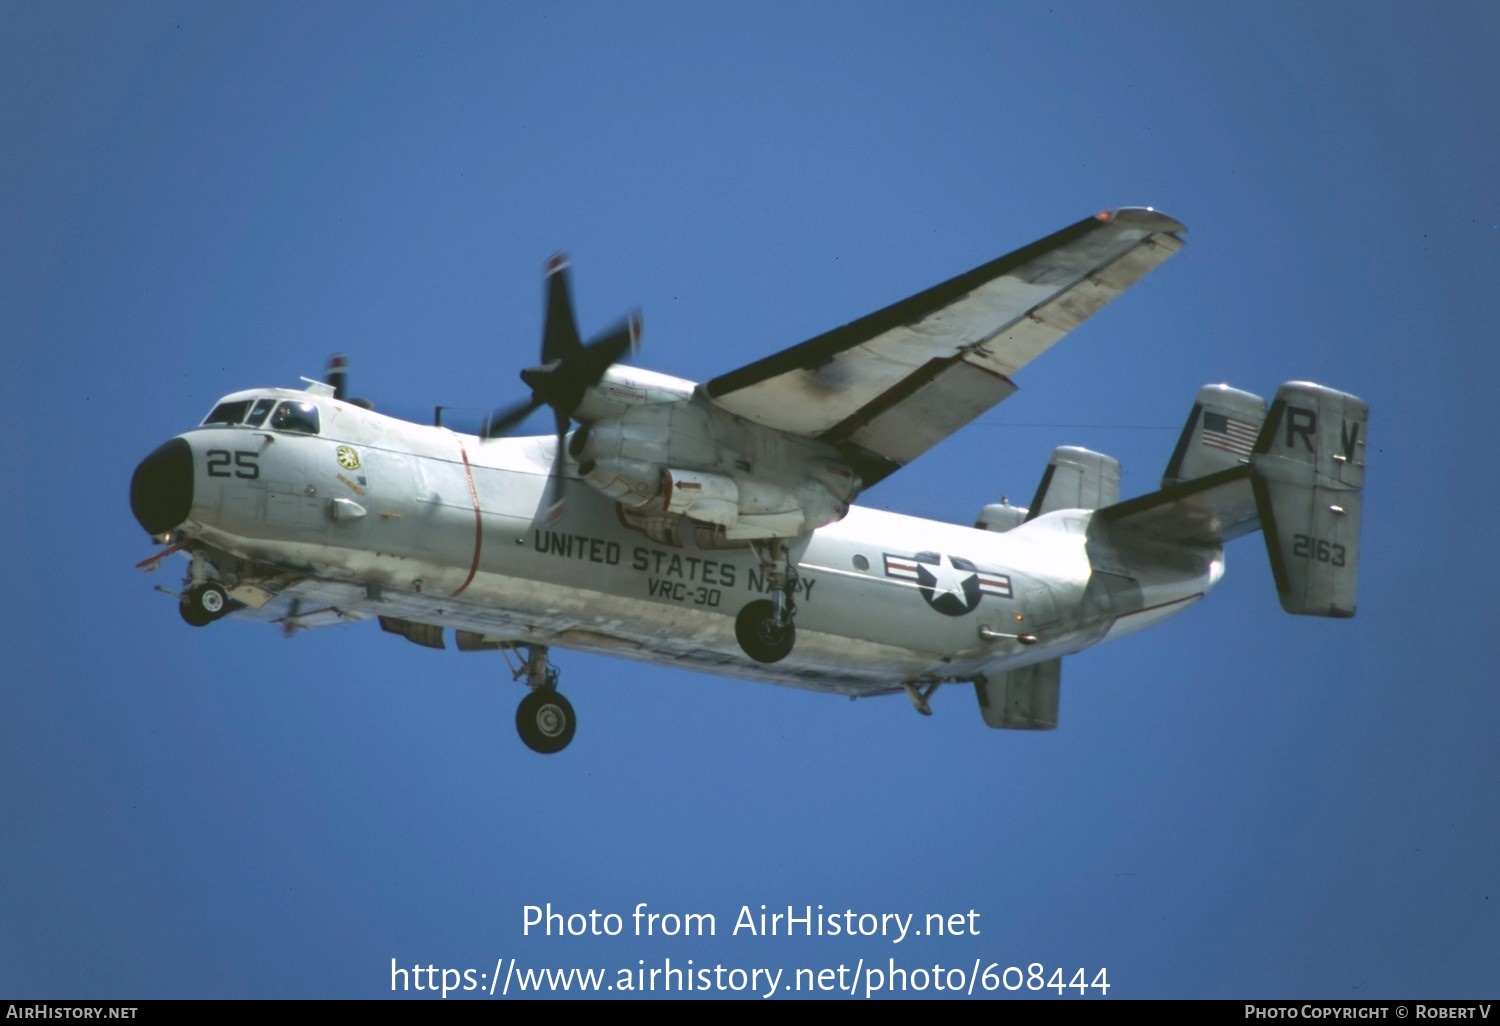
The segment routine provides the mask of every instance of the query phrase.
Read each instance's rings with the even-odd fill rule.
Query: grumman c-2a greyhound
[[[342,366],[302,389],[258,388],[226,395],[200,425],[167,442],[141,462],[130,485],[133,514],[164,550],[140,565],[154,570],[170,552],[188,557],[179,611],[194,626],[228,616],[279,623],[285,631],[369,619],[417,644],[440,648],[450,627],[460,650],[501,650],[528,691],[516,715],[523,742],[540,753],[562,750],[575,734],[575,712],[557,690],[551,647],[582,649],[852,696],[905,692],[923,715],[940,684],[971,683],[990,727],[1032,729],[1056,726],[1063,656],[1164,620],[1201,598],[1223,575],[1223,544],[1260,528],[1283,608],[1293,613],[1346,618],[1354,614],[1368,407],[1357,398],[1313,383],[1283,383],[1272,401],[1219,384],[1200,389],[1157,492],[1119,502],[1119,464],[1108,456],[1072,446],[1055,449],[1029,507],[989,504],[970,528],[852,506],[855,497],[1013,393],[1018,370],[1183,246],[1183,225],[1146,207],[1103,212],[896,304],[702,384],[617,364],[640,332],[634,316],[585,346],[575,328],[565,260],[549,262],[542,364],[521,372],[532,398],[491,415],[480,434],[395,419],[344,396]],[[552,436],[506,437],[541,406],[553,411]]]

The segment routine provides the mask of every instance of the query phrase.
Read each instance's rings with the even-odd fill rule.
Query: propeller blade
[[[624,320],[598,336],[583,348],[580,372],[587,380],[587,388],[597,384],[609,367],[621,360],[627,352],[632,352],[638,348],[642,324],[641,313],[637,310]]]
[[[575,355],[582,347],[576,325],[570,287],[569,262],[565,253],[560,252],[551,257],[546,266],[547,288],[547,305],[541,356],[543,364],[556,360],[566,360]]]
[[[549,477],[549,503],[547,517],[548,523],[555,523],[563,514],[565,477],[562,470],[566,458],[564,446],[566,433],[571,424],[571,417],[560,409],[554,408],[554,415],[557,445]]]
[[[643,317],[637,309],[617,325],[592,339],[586,346],[580,341],[573,309],[567,256],[559,252],[546,263],[546,308],[541,364],[521,371],[521,379],[533,392],[528,402],[493,412],[482,427],[482,438],[491,439],[505,434],[544,404],[553,410],[557,448],[548,484],[549,521],[559,518],[563,509],[565,441],[574,416],[588,391],[600,382],[610,367],[639,345]]]
[[[346,396],[347,362],[344,354],[335,354],[330,357],[324,382],[334,389],[334,398],[338,400],[344,400]]]
[[[488,439],[502,437],[519,424],[544,404],[543,400],[534,396],[531,400],[511,407],[494,411],[486,419],[481,429],[481,438]]]

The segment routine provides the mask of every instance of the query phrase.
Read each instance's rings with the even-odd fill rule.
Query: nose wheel
[[[193,626],[204,626],[224,616],[229,610],[229,599],[225,590],[216,583],[203,583],[192,587],[182,594],[179,604],[179,612],[184,621]]]

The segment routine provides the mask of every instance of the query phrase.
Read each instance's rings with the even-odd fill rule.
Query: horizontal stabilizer
[[[1165,472],[1160,491],[1101,509],[1099,519],[1155,541],[1195,546],[1216,547],[1259,528],[1259,515],[1250,481],[1250,465],[1255,442],[1265,417],[1266,404],[1261,397],[1220,384],[1200,388]]]
[[[1263,531],[1283,609],[1296,614],[1342,617],[1354,616],[1368,407],[1356,397],[1312,383],[1294,382],[1282,385],[1265,415],[1261,398],[1220,385],[1202,388],[1169,466],[1160,491],[1100,509],[1094,522],[1157,542],[1195,547],[1215,547],[1258,529]],[[1252,441],[1246,442],[1251,425],[1257,428]]]
[[[1361,399],[1313,383],[1293,382],[1280,387],[1256,444],[1253,458],[1255,495],[1281,603],[1286,612],[1344,618],[1354,615],[1360,536],[1368,407]]]
[[[1056,729],[1059,709],[1061,658],[1054,659],[1015,669],[992,677],[976,680],[975,685],[982,718],[989,727],[1004,729],[1045,730]]]
[[[1251,482],[1252,469],[1247,465],[1223,470],[1217,473],[1185,482],[1100,510],[1094,519],[1156,541],[1192,546],[1214,547],[1252,532],[1260,526],[1257,502]]]
[[[1109,456],[1079,447],[1063,446],[1054,450],[1025,519],[1030,520],[1046,513],[1061,509],[1098,509],[1118,502],[1120,480],[1120,466],[1117,460]]]

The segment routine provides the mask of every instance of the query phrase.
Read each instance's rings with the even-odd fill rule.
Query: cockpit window
[[[281,403],[276,409],[271,418],[271,427],[275,429],[312,434],[318,434],[320,429],[318,409],[315,404],[286,401]]]
[[[235,425],[240,423],[251,405],[249,400],[224,402],[217,405],[203,422],[204,425]]]
[[[248,427],[259,427],[264,421],[271,408],[275,405],[275,399],[262,398],[255,401],[254,406],[245,422]]]

